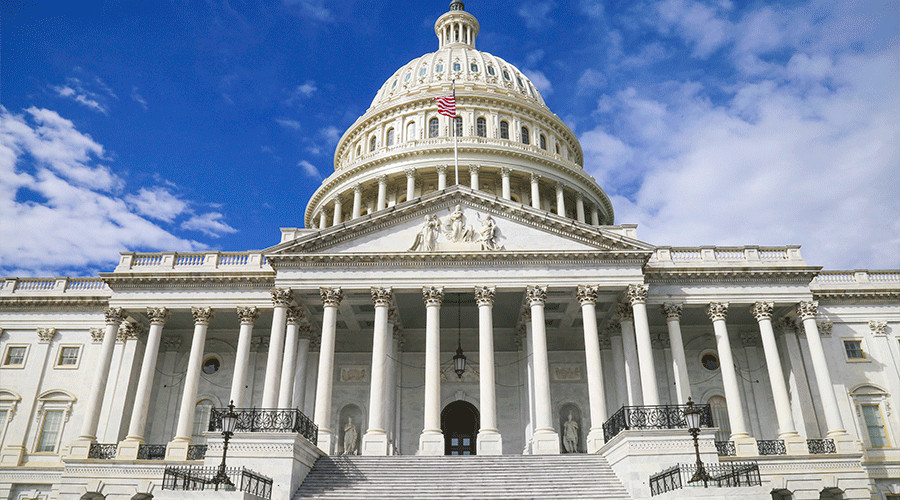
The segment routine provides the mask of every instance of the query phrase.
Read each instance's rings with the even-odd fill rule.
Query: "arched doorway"
[[[441,426],[445,441],[445,455],[476,455],[476,439],[479,422],[479,413],[475,406],[465,401],[458,400],[446,405],[441,414]]]

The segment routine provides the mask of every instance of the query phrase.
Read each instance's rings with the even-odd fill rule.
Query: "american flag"
[[[442,97],[437,97],[433,99],[438,102],[438,113],[442,115],[447,116],[452,118],[456,116],[456,112],[455,93],[453,95]]]

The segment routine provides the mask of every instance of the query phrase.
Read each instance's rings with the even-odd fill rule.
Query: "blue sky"
[[[114,268],[119,251],[259,249],[277,243],[279,226],[301,226],[306,200],[332,168],[334,146],[341,133],[366,110],[379,86],[402,64],[437,47],[432,24],[447,9],[447,1],[377,3],[348,1],[272,0],[267,2],[157,0],[90,2],[9,1],[3,3],[0,60],[0,275],[89,275]],[[657,245],[802,244],[807,262],[829,268],[900,268],[900,78],[900,14],[891,1],[826,1],[748,2],[685,0],[619,2],[469,1],[466,6],[482,23],[477,47],[515,63],[533,79],[550,107],[578,134],[585,151],[585,167],[613,198],[617,223],[637,223],[640,238]]]

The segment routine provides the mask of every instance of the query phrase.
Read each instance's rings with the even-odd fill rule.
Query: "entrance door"
[[[479,414],[475,406],[465,401],[458,400],[447,405],[443,410],[441,416],[442,429],[445,439],[445,455],[476,455],[476,438],[479,421]]]

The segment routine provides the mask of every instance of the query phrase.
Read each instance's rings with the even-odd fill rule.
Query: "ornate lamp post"
[[[219,465],[219,469],[212,481],[215,485],[215,490],[219,490],[219,486],[234,488],[234,485],[228,477],[226,473],[226,459],[228,443],[236,428],[238,421],[238,416],[234,409],[233,399],[227,407],[227,412],[222,417],[222,432],[224,440],[223,445],[223,455],[221,464]]]
[[[688,427],[689,432],[693,438],[696,457],[696,471],[688,483],[703,481],[704,487],[708,486],[707,482],[712,479],[705,470],[704,465],[700,458],[698,438],[700,430],[701,411],[695,408],[693,402],[689,396],[687,403],[687,407],[684,412],[684,416]]]

